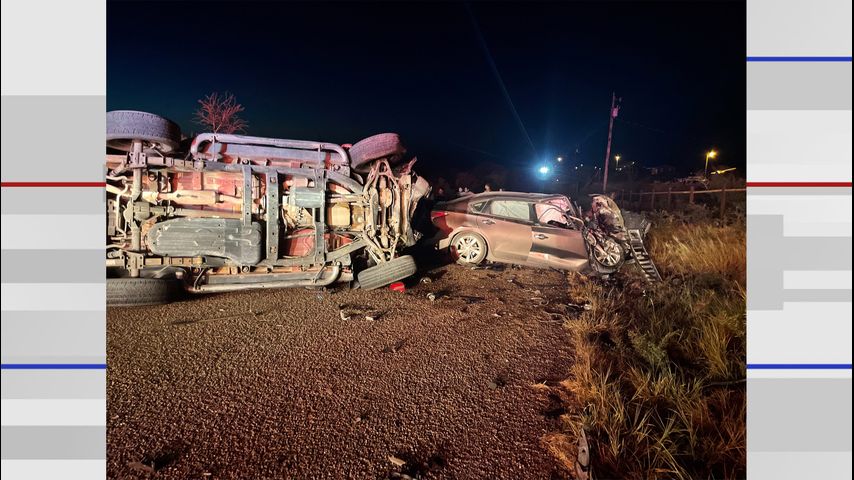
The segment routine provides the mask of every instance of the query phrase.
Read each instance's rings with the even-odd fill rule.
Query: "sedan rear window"
[[[490,214],[502,217],[527,221],[531,221],[531,211],[530,204],[526,202],[511,200],[493,200],[489,205],[489,212]]]

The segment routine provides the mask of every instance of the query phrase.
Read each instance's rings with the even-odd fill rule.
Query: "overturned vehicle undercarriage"
[[[418,240],[418,233],[412,229],[411,220],[419,200],[430,192],[428,182],[411,171],[415,160],[399,165],[406,151],[396,134],[377,134],[347,148],[338,144],[211,133],[197,135],[188,147],[180,148],[180,130],[176,124],[158,115],[133,111],[115,111],[107,113],[107,148],[123,153],[107,154],[107,303],[113,305],[137,305],[166,302],[177,284],[191,292],[218,292],[258,288],[328,285],[357,279],[361,289],[377,288],[413,275],[417,269],[413,258],[398,253]]]

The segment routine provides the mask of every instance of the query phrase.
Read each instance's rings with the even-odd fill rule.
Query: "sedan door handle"
[[[487,225],[491,225],[495,224],[495,222],[491,220],[487,219],[483,219],[485,220],[482,220],[482,223]]]
[[[534,235],[535,238],[540,240],[547,239],[548,237],[547,235],[540,233]]]

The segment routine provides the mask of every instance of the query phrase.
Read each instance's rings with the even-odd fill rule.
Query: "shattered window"
[[[510,200],[495,200],[490,203],[489,209],[491,214],[502,217],[527,221],[531,221],[530,205],[526,202]]]
[[[538,221],[543,224],[550,224],[550,222],[556,222],[563,225],[570,224],[564,212],[554,205],[547,203],[539,203],[535,205],[535,212],[536,212]]]
[[[471,212],[478,213],[482,212],[487,202],[485,201],[475,203],[471,204],[470,209]]]

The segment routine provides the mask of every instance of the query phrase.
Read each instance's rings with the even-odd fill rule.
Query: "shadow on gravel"
[[[128,465],[131,469],[139,472],[153,474],[174,463],[180,458],[187,449],[187,446],[181,443],[177,443],[168,446],[164,449],[154,454],[145,455],[140,461],[131,461]]]
[[[393,456],[396,460],[404,462],[399,471],[390,473],[388,478],[405,480],[414,479],[421,479],[426,477],[431,474],[436,474],[447,466],[447,456],[445,452],[441,450],[424,457],[418,454],[400,453]]]

